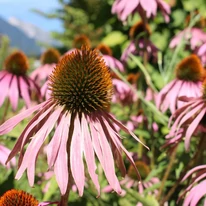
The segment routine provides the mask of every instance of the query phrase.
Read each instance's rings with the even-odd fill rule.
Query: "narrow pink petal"
[[[106,136],[109,137],[110,137],[112,148],[113,146],[112,151],[116,158],[115,159],[117,163],[120,170],[121,170],[122,176],[125,176],[126,174],[126,170],[122,157],[121,153],[122,151],[121,147],[114,141],[112,141],[112,136],[111,138],[110,133],[114,134],[115,135],[116,133],[112,127],[113,125],[110,124],[110,122],[108,122],[103,118],[100,117],[100,120],[104,131]]]
[[[70,116],[69,112],[65,118],[65,116],[61,117],[65,120],[64,123],[62,133],[60,137],[59,137],[61,140],[60,146],[58,152],[58,153],[54,166],[54,171],[58,185],[59,185],[62,196],[63,195],[66,193],[68,185],[69,178],[68,163],[67,143],[68,139],[69,131],[70,120]]]
[[[53,102],[48,102],[48,104],[45,104],[42,109],[42,110],[38,112],[28,124],[21,134],[16,143],[8,158],[7,162],[12,158],[20,151],[19,163],[21,163],[21,157],[23,153],[24,152],[22,152],[25,145],[28,141],[30,137],[40,129],[39,127],[37,130],[37,126],[38,128],[40,122],[46,118],[48,114],[53,108],[54,107],[49,107],[47,110],[47,107]],[[45,103],[47,103],[46,101]]]
[[[81,132],[81,127],[79,118],[77,113],[74,122],[74,131],[72,137],[70,151],[70,160],[72,176],[73,176],[74,180],[79,192],[79,196],[82,196],[83,194],[84,187],[85,181],[84,167],[83,158],[83,151],[84,139],[83,135],[85,135],[84,132]]]
[[[13,77],[9,90],[9,97],[11,104],[13,110],[15,111],[17,108],[19,96],[19,94],[18,85],[17,78],[14,74]]]
[[[193,174],[193,173],[202,169],[206,169],[206,165],[201,165],[196,167],[195,167],[188,172],[183,178],[181,181],[182,182],[186,180],[189,176]]]
[[[21,177],[25,169],[27,168],[27,173],[30,185],[33,186],[34,182],[35,165],[38,153],[46,138],[53,128],[59,116],[61,111],[57,110],[51,114],[43,126],[32,138],[32,139],[27,148],[21,165],[17,172],[16,177],[18,179]]]
[[[114,162],[113,156],[111,150],[111,148],[109,144],[100,122],[99,121],[98,119],[95,119],[95,122],[93,122],[98,132],[98,136],[97,137],[101,147],[103,155],[104,168],[105,174],[109,183],[113,188],[116,192],[120,194],[121,192],[121,186],[120,188],[119,182],[115,173]]]
[[[47,147],[47,160],[49,168],[49,169],[55,164],[56,158],[58,154],[59,149],[61,141],[61,135],[63,128],[64,122],[66,119],[62,117],[59,122],[56,128],[53,136],[50,142]]]
[[[125,149],[120,140],[120,136],[119,138],[118,134],[116,134],[113,132],[108,124],[106,119],[102,118],[105,125],[108,129],[108,131],[110,135],[111,139],[116,146],[117,144],[119,148],[120,146],[122,150],[123,150],[127,157],[130,162],[134,167],[139,180],[141,180],[141,177],[138,170],[137,169],[133,159],[130,153]]]
[[[119,127],[124,131],[129,134],[137,141],[143,145],[149,150],[149,149],[145,144],[141,142],[137,136],[132,132],[126,128],[123,124],[111,115],[108,113],[107,113],[102,114],[106,117],[108,117],[110,119]]]
[[[11,131],[16,125],[24,119],[31,115],[33,113],[38,110],[46,104],[48,102],[44,102],[40,104],[28,109],[13,117],[8,120],[0,126],[0,135],[1,135],[5,134]]]
[[[83,113],[81,121],[81,133],[85,135],[83,135],[84,141],[84,152],[85,158],[87,165],[89,174],[98,192],[98,195],[100,195],[100,186],[98,181],[98,177],[96,173],[95,174],[96,168],[95,159],[94,150],[92,144],[90,133],[89,131],[87,122],[85,117]]]
[[[0,82],[1,87],[0,90],[0,105],[1,107],[5,99],[8,94],[10,82],[11,82],[12,78],[13,75],[9,73],[8,72]]]
[[[206,110],[206,108],[204,108],[195,118],[193,122],[191,123],[186,132],[185,141],[185,147],[187,151],[189,150],[190,142],[191,137],[193,133],[197,127],[201,120],[205,114]]]
[[[30,106],[31,100],[29,92],[30,88],[28,84],[24,78],[24,77],[19,76],[18,79],[20,88],[20,92],[21,96],[24,100],[27,107],[28,109]]]

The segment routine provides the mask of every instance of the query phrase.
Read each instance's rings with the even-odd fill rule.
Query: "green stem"
[[[4,111],[0,125],[1,124],[3,124],[6,119],[6,118],[10,104],[9,98],[7,98],[6,101]]]

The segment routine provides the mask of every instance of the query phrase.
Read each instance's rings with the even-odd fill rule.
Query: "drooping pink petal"
[[[190,144],[190,139],[195,130],[203,117],[204,116],[206,112],[206,108],[204,108],[204,110],[203,108],[201,112],[200,110],[200,112],[195,118],[191,124],[189,126],[186,132],[185,139],[185,147],[188,152]]]
[[[84,167],[83,158],[83,154],[84,136],[85,134],[81,132],[81,127],[79,118],[77,113],[74,122],[74,129],[75,127],[72,137],[70,151],[70,160],[72,176],[73,176],[74,180],[79,192],[79,196],[81,196],[83,195],[85,179]]]
[[[18,85],[17,78],[14,74],[13,77],[9,90],[9,97],[11,104],[13,110],[15,111],[17,108],[19,96],[19,94]]]
[[[61,136],[59,137],[61,140],[60,146],[58,152],[58,153],[54,166],[54,171],[58,185],[59,185],[62,196],[63,195],[66,193],[69,182],[68,183],[70,177],[69,176],[68,165],[68,161],[67,144],[69,132],[69,125],[71,117],[72,116],[68,113],[66,117],[65,113],[62,117],[63,120],[65,120],[63,126],[63,128]]]
[[[25,81],[24,77],[20,76],[18,78],[20,89],[20,94],[24,100],[28,109],[30,106],[31,101],[29,91],[29,87],[28,82]]]
[[[0,92],[0,105],[1,107],[5,99],[8,94],[9,88],[10,83],[12,79],[12,74],[8,73],[7,73],[1,81],[0,84],[1,85]]]
[[[84,139],[84,152],[85,158],[87,165],[89,174],[98,192],[98,195],[100,195],[100,186],[98,181],[98,177],[96,173],[95,174],[96,168],[95,159],[94,150],[92,145],[91,136],[89,131],[87,122],[85,117],[83,113],[81,121],[81,133],[85,135],[83,135]]]
[[[140,0],[140,3],[142,7],[146,12],[147,19],[148,18],[152,16],[152,15],[155,16],[157,11],[157,2],[154,0]]]
[[[120,194],[121,192],[121,188],[119,184],[119,182],[116,176],[115,172],[113,154],[112,156],[111,148],[109,144],[105,134],[102,128],[101,124],[98,119],[95,119],[94,125],[98,132],[98,136],[97,137],[100,144],[100,146],[102,150],[103,157],[104,167],[105,174],[108,180],[109,184],[113,187],[116,192]]]
[[[1,135],[5,134],[9,132],[20,122],[24,119],[31,115],[33,113],[38,110],[46,104],[48,102],[44,102],[40,104],[30,108],[11,118],[4,123],[0,126],[0,135]]]
[[[137,141],[143,145],[149,150],[149,149],[145,144],[140,141],[138,137],[136,137],[136,135],[125,127],[123,124],[111,115],[108,113],[104,113],[105,115],[106,116],[111,120],[117,125],[124,131],[129,134]]]
[[[23,159],[22,163],[19,168],[17,173],[16,176],[17,179],[20,179],[22,175],[26,168],[27,168],[27,173],[30,185],[33,186],[34,182],[35,165],[38,153],[46,138],[53,128],[60,114],[61,110],[55,110],[49,117],[41,129],[33,136],[31,141],[28,146],[24,156]]]

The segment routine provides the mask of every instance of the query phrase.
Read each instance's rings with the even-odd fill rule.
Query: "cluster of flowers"
[[[143,195],[143,190],[161,182],[158,177],[146,178],[150,174],[149,159],[140,161],[136,154],[130,152],[124,147],[120,131],[124,131],[145,147],[149,148],[134,133],[135,129],[141,124],[149,125],[147,116],[142,111],[138,111],[136,115],[132,114],[126,124],[118,120],[111,112],[110,104],[133,105],[139,100],[137,90],[140,73],[128,74],[126,70],[127,61],[130,59],[131,55],[140,56],[146,61],[157,62],[159,49],[150,41],[151,30],[146,20],[156,15],[158,7],[164,18],[165,22],[169,22],[170,6],[162,0],[136,0],[132,1],[124,0],[116,0],[112,7],[112,13],[116,14],[125,25],[128,18],[138,12],[142,20],[132,26],[129,33],[130,43],[119,60],[112,56],[112,51],[108,46],[103,44],[97,45],[95,49],[91,49],[90,40],[84,34],[77,37],[74,42],[74,48],[62,55],[55,49],[48,49],[41,57],[41,65],[31,73],[28,72],[29,64],[26,55],[20,51],[16,51],[6,58],[3,69],[0,73],[0,106],[4,105],[7,110],[11,104],[12,111],[16,111],[20,100],[25,101],[25,106],[19,114],[5,121],[6,111],[0,129],[0,135],[5,135],[23,120],[35,113],[34,117],[30,120],[20,135],[12,151],[0,144],[0,162],[8,168],[14,167],[16,163],[15,156],[19,154],[18,170],[15,179],[20,179],[26,169],[29,183],[32,187],[35,182],[35,168],[37,156],[41,154],[43,146],[47,157],[48,171],[55,175],[61,194],[61,202],[48,202],[40,203],[32,197],[20,191],[10,191],[0,198],[0,205],[17,205],[11,197],[16,195],[23,198],[21,205],[25,205],[25,201],[31,201],[31,205],[41,205],[58,204],[62,206],[67,205],[68,198],[70,190],[74,185],[82,197],[87,179],[85,175],[85,164],[99,196],[101,190],[97,173],[96,157],[99,160],[109,185],[102,190],[106,192],[114,191],[123,196],[127,192],[120,187],[131,188],[138,188],[139,193]],[[171,49],[176,47],[183,38],[188,39],[192,54],[185,58],[177,64],[175,71],[175,78],[158,92],[154,91],[148,84],[142,92],[146,101],[152,101],[162,113],[169,112],[171,115],[169,124],[170,130],[163,147],[168,147],[174,150],[184,139],[186,152],[190,149],[190,144],[192,136],[200,137],[201,149],[204,150],[206,123],[206,79],[204,66],[206,65],[206,33],[200,29],[194,27],[181,32],[174,37],[170,44]],[[184,205],[195,205],[205,196],[206,179],[206,164],[193,167],[182,180],[183,182],[196,171],[196,176],[192,178],[192,182],[184,191],[180,198],[185,197]],[[115,169],[115,162],[125,179],[121,181],[118,180]],[[126,169],[122,155],[123,151],[131,165]],[[152,132],[158,132],[158,126],[157,122],[152,122]],[[160,192],[154,188],[152,195],[159,196]]]

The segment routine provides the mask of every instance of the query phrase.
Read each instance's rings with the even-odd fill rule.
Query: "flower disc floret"
[[[195,55],[193,54],[185,58],[177,65],[176,70],[176,77],[181,80],[197,82],[197,81],[201,81],[203,78],[204,73],[204,69],[203,68],[200,59]]]
[[[29,68],[29,66],[28,61],[26,56],[23,52],[19,51],[15,51],[17,52],[14,52],[6,58],[6,59],[4,63],[5,70],[6,70],[11,73],[17,75],[25,75],[26,73]]]
[[[91,43],[89,39],[86,35],[82,34],[83,35],[79,35],[74,38],[73,45],[74,48],[80,49],[83,45],[89,47],[91,46]]]
[[[58,50],[57,50],[53,48],[50,48],[44,52],[41,57],[41,61],[42,65],[49,64],[54,64],[58,63],[59,60],[61,55]]]
[[[79,112],[90,113],[97,110],[106,110],[109,106],[111,100],[112,92],[112,83],[109,70],[102,58],[99,54],[97,50],[91,50],[84,46],[81,50],[77,50],[63,57],[50,76],[50,80],[49,87],[51,91],[51,97],[60,105],[65,106],[66,109],[71,112]]]
[[[0,198],[0,206],[32,206],[38,206],[38,201],[31,195],[21,190],[17,190],[13,189],[8,191],[1,197]]]

